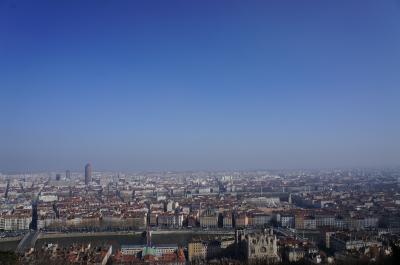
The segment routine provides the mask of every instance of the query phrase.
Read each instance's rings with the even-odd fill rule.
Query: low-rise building
[[[232,213],[230,212],[225,212],[223,215],[223,227],[226,228],[231,228],[233,227],[232,218]]]
[[[218,226],[218,215],[215,210],[209,209],[205,211],[200,215],[200,226],[204,228],[217,228]]]
[[[188,260],[191,262],[195,260],[205,260],[207,256],[207,244],[201,241],[198,241],[194,242],[190,242],[188,245]]]

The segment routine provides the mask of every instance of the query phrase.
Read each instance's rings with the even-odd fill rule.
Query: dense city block
[[[280,171],[172,172],[144,172],[132,174],[94,171],[89,163],[81,173],[72,171],[28,174],[0,174],[0,248],[4,251],[15,251],[17,260],[23,264],[39,264],[45,262],[76,264],[155,264],[250,263],[286,263],[301,262],[311,264],[338,264],[363,261],[388,262],[397,254],[400,236],[400,170],[393,169],[315,170]]]

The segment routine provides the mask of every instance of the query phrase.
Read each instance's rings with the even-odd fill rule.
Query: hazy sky
[[[125,170],[168,169],[227,169],[374,166],[400,166],[400,1],[350,1],[236,1],[232,0],[188,1],[38,1],[0,0],[0,170],[46,170],[83,169],[84,164],[90,161],[95,169]]]

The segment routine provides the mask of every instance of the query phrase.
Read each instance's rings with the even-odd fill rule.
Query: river
[[[132,234],[134,233],[125,233],[127,234],[120,233],[103,235],[103,234],[94,235],[90,234],[82,234],[74,233],[76,234],[56,235],[42,236],[36,241],[35,248],[39,248],[48,243],[57,243],[62,247],[66,247],[72,244],[92,244],[92,246],[109,245],[109,244],[113,245],[113,250],[120,248],[121,245],[132,244],[146,244],[146,238],[140,233]],[[170,233],[162,233],[164,234],[154,233],[152,236],[152,243],[155,244],[168,244],[166,243],[177,244],[180,246],[187,246],[188,242],[195,238],[207,239],[208,238],[213,238],[219,233],[211,234],[207,234],[200,232],[194,232],[176,233],[172,232]],[[0,250],[14,250],[18,244],[18,241],[10,241],[6,242],[0,242]]]

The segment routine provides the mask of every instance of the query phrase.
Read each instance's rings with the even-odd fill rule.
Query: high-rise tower
[[[92,167],[90,163],[88,163],[87,165],[86,163],[85,170],[85,185],[88,185],[92,180]]]
[[[66,179],[69,180],[70,180],[71,176],[71,174],[70,170],[66,170]]]

